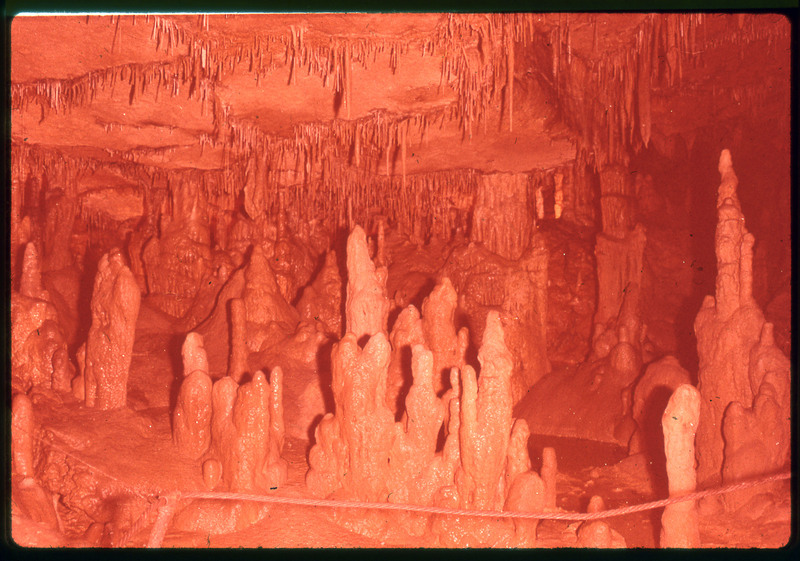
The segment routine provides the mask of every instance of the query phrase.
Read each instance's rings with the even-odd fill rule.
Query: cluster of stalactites
[[[276,189],[264,189],[261,185],[286,185],[287,198],[313,199],[298,206],[316,214],[329,208],[344,208],[342,204],[330,205],[316,196],[318,182],[324,184],[323,192],[334,193],[343,173],[337,162],[348,160],[366,176],[384,175],[399,179],[396,191],[406,191],[406,147],[416,136],[423,142],[430,127],[457,119],[467,131],[479,119],[497,91],[501,90],[497,80],[511,82],[506,51],[516,43],[529,41],[533,33],[532,15],[496,15],[486,16],[451,15],[443,19],[432,37],[421,40],[419,47],[423,57],[457,41],[463,48],[449,48],[442,67],[443,77],[456,85],[460,101],[452,106],[406,115],[391,115],[380,112],[355,121],[338,119],[326,124],[296,125],[292,139],[273,138],[247,123],[239,123],[210,93],[211,83],[225,71],[232,71],[244,60],[257,75],[274,67],[276,56],[281,53],[294,79],[299,69],[318,74],[324,82],[345,93],[345,105],[349,112],[350,69],[353,62],[364,65],[379,52],[390,51],[390,64],[397,64],[397,54],[408,49],[408,44],[371,39],[337,39],[324,44],[309,44],[301,26],[292,26],[289,33],[263,37],[257,34],[252,45],[226,48],[206,38],[206,34],[192,32],[162,16],[152,16],[152,38],[156,48],[172,53],[178,48],[178,56],[168,62],[143,65],[122,65],[92,72],[67,81],[49,80],[12,86],[12,107],[20,107],[34,99],[55,110],[91,102],[100,90],[125,80],[130,86],[130,102],[152,89],[157,99],[162,87],[175,96],[188,87],[190,96],[202,101],[202,112],[210,104],[214,119],[214,134],[201,136],[201,146],[230,143],[239,152],[259,155],[245,158],[258,165],[237,170],[242,158],[229,159],[226,173],[210,172],[202,178],[209,200],[218,208],[232,209],[242,186],[252,185],[249,190],[269,192],[256,198],[251,211],[276,211]],[[479,42],[492,47],[483,65],[471,66],[464,46]],[[444,216],[427,216],[428,230],[441,224],[452,227],[449,210]],[[136,24],[136,18],[117,16],[109,25]],[[110,222],[94,215],[86,217],[97,227],[111,227]],[[408,207],[397,198],[374,197],[379,201],[397,200],[396,214]],[[164,151],[158,148],[135,149],[136,154]],[[121,160],[131,160],[128,154],[117,154]],[[208,16],[199,25],[208,28]],[[496,86],[484,88],[487,79]]]
[[[703,14],[667,14],[647,16],[635,32],[635,43],[622,50],[604,53],[596,58],[594,52],[585,58],[572,51],[570,43],[571,33],[568,19],[561,23],[552,31],[551,43],[553,47],[553,80],[565,117],[580,131],[578,159],[593,164],[595,170],[614,163],[626,164],[631,151],[649,144],[652,126],[651,105],[651,89],[663,79],[671,86],[681,81],[684,66],[693,63],[698,50],[698,28],[703,22]],[[660,64],[660,60],[667,60],[665,65]],[[597,43],[595,22],[595,49]],[[587,96],[586,89],[594,94]]]
[[[338,228],[345,228],[354,222],[369,224],[376,215],[384,216],[388,224],[420,243],[434,238],[450,242],[455,235],[466,235],[472,228],[470,217],[479,185],[486,181],[479,172],[469,169],[439,171],[407,175],[393,173],[391,162],[384,175],[364,167],[338,163],[334,155],[321,150],[323,131],[308,129],[307,134],[317,139],[318,148],[311,147],[306,157],[310,163],[295,171],[285,169],[297,163],[288,143],[262,144],[245,159],[233,161],[226,170],[172,170],[169,175],[156,167],[127,162],[108,164],[89,158],[68,157],[58,151],[20,145],[14,147],[15,184],[24,197],[26,181],[37,173],[68,187],[67,195],[75,198],[79,216],[91,231],[113,230],[121,224],[96,205],[85,204],[79,185],[80,176],[105,170],[125,179],[142,198],[145,221],[154,234],[163,236],[172,224],[181,224],[189,219],[195,210],[202,215],[219,216],[218,225],[228,224],[238,208],[251,217],[280,216],[284,227],[294,232],[314,220]],[[572,212],[578,193],[570,166],[546,170],[536,170],[519,176],[527,179],[527,186],[521,185],[527,200],[521,216],[532,224],[518,232],[523,238],[503,243],[521,250],[528,245],[529,232],[536,221]],[[364,134],[364,143],[391,137],[397,140],[406,137],[396,132],[404,125],[388,121],[386,127],[356,132],[345,127],[338,131],[346,141],[351,134]],[[324,173],[310,176],[308,181],[300,180],[303,170],[324,169]],[[406,128],[429,125],[412,119],[404,124]],[[296,179],[286,184],[287,171]]]
[[[651,93],[654,88],[683,87],[682,81],[687,70],[703,62],[705,54],[723,43],[734,43],[740,50],[755,42],[766,42],[768,48],[774,48],[785,32],[763,17],[739,14],[733,28],[714,34],[715,39],[706,39],[709,15],[697,14],[649,14],[634,32],[634,43],[622,49],[584,55],[572,51],[569,18],[564,18],[551,32],[553,84],[565,117],[580,133],[577,159],[599,170],[609,164],[626,164],[631,153],[649,145],[652,131],[652,106]],[[724,93],[737,103],[746,99],[760,99],[766,94],[765,87],[757,85],[751,88],[732,88]],[[597,23],[595,19],[595,50],[597,46]],[[714,86],[715,95],[719,88]]]
[[[289,67],[289,83],[295,83],[299,72],[318,76],[324,85],[343,95],[343,103],[348,120],[350,116],[353,63],[365,68],[382,53],[388,53],[390,68],[395,71],[400,55],[416,48],[422,56],[434,56],[443,52],[442,77],[454,85],[458,96],[456,111],[463,130],[471,136],[473,122],[479,121],[503,84],[513,84],[513,54],[515,42],[527,43],[534,35],[534,16],[530,14],[500,14],[476,16],[450,14],[442,19],[432,35],[413,41],[374,37],[331,37],[328,41],[310,40],[303,25],[292,25],[282,33],[272,34],[255,32],[251,44],[231,44],[211,37],[208,32],[210,16],[200,16],[200,32],[193,31],[163,16],[144,16],[146,26],[152,17],[151,43],[173,59],[147,64],[126,64],[89,72],[81,76],[64,80],[43,79],[36,82],[12,85],[12,107],[19,108],[34,100],[56,111],[93,102],[99,90],[116,85],[117,81],[127,81],[130,87],[129,102],[133,102],[151,88],[157,100],[162,87],[175,97],[182,88],[188,88],[188,96],[200,100],[203,113],[210,104],[215,120],[220,117],[213,92],[214,84],[225,74],[231,74],[241,66],[254,73],[257,80],[280,65]],[[124,17],[128,25],[137,25],[136,16],[112,16],[109,25],[116,26],[110,51],[118,50],[124,34],[118,30]],[[478,64],[471,64],[465,46],[474,49],[475,44],[483,45],[488,57],[480,56]]]

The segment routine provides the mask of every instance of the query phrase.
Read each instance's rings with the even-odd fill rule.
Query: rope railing
[[[154,511],[159,511],[147,544],[148,549],[161,547],[167,527],[176,507],[178,500],[201,499],[233,500],[317,507],[404,511],[431,514],[490,518],[585,521],[609,518],[656,509],[683,502],[697,500],[708,496],[725,494],[744,489],[791,478],[791,472],[783,472],[727,485],[643,503],[588,513],[561,511],[528,512],[461,509],[400,503],[381,503],[361,501],[333,500],[263,494],[204,491],[152,491],[150,496],[156,496],[158,500],[150,504],[129,529],[115,541],[114,547],[124,547],[146,526]],[[94,471],[119,482],[116,478],[48,442],[47,445],[75,459]],[[142,491],[131,489],[133,493],[142,496]]]
[[[589,513],[544,511],[540,512],[501,511],[460,509],[399,503],[381,503],[354,501],[315,499],[252,494],[208,492],[197,491],[180,493],[178,498],[185,499],[200,498],[234,500],[290,504],[336,508],[352,508],[382,510],[393,510],[434,514],[496,518],[586,521],[614,517],[654,509],[681,502],[695,500],[708,496],[727,493],[771,482],[790,478],[792,473],[783,473],[752,480],[745,481],[721,487],[655,501]]]

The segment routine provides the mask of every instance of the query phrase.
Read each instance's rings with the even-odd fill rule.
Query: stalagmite
[[[355,226],[347,240],[347,262],[348,276],[346,306],[346,332],[354,334],[359,341],[364,334],[371,336],[380,332],[387,333],[389,306],[386,290],[387,269],[383,267],[376,267],[370,258],[367,244],[366,235],[360,226]]]
[[[557,219],[561,218],[564,206],[564,199],[563,186],[564,176],[561,172],[554,174],[555,187],[554,196],[554,217]]]
[[[545,218],[544,200],[541,187],[537,187],[535,196],[536,208],[536,212],[537,220],[541,221]]]
[[[451,369],[463,367],[465,360],[467,335],[464,327],[461,334],[456,332],[455,316],[458,300],[457,295],[449,278],[444,277],[422,304],[422,329],[426,343],[433,353],[434,385],[437,394],[441,391]]]
[[[641,452],[654,452],[654,449],[661,446],[661,439],[657,435],[662,434],[661,421],[657,416],[666,406],[671,395],[682,385],[689,384],[691,380],[689,372],[684,369],[676,358],[672,356],[667,356],[648,365],[644,373],[636,383],[633,395],[632,408],[632,417],[636,424],[636,430],[630,438],[629,453],[634,454]],[[655,457],[660,457],[660,453],[655,453]]]
[[[554,448],[550,447],[545,447],[542,451],[542,463],[541,474],[544,484],[544,506],[549,509],[555,509],[557,496],[556,489],[556,483],[558,471],[556,453]]]
[[[456,478],[462,505],[483,509],[501,508],[502,504],[498,492],[497,482],[502,471],[511,430],[511,384],[512,358],[505,345],[499,315],[491,311],[487,319],[482,344],[478,357],[481,364],[480,380],[476,380],[476,374],[471,367],[465,366],[462,373],[461,426],[460,430],[461,462]]]
[[[86,342],[86,363],[84,377],[86,406],[102,409],[111,409],[126,406],[128,378],[140,301],[140,290],[133,275],[124,263],[119,250],[113,250],[100,259],[91,302],[92,322]]]
[[[188,333],[182,349],[184,372],[184,378],[181,384],[176,406],[173,413],[173,437],[176,445],[181,452],[196,459],[202,456],[208,449],[211,437],[212,391],[212,383],[208,373],[208,361],[203,344],[202,336],[196,333]]]
[[[545,506],[545,496],[544,484],[541,478],[534,471],[527,471],[515,477],[508,491],[508,495],[504,505],[505,509],[518,512],[541,512]],[[532,547],[536,542],[536,531],[539,521],[535,519],[514,519],[515,537],[521,547]]]
[[[11,411],[12,438],[11,443],[12,472],[26,478],[32,478],[34,474],[34,448],[33,444],[35,423],[34,419],[33,406],[30,399],[24,394],[18,393],[12,398]]]
[[[700,394],[694,386],[684,384],[678,387],[672,395],[662,417],[665,450],[670,497],[675,497],[694,492],[696,487],[695,434],[699,424],[701,398]],[[662,516],[662,525],[660,543],[661,547],[693,548],[700,547],[699,520],[695,501],[684,501],[665,506]]]
[[[249,371],[247,360],[248,351],[246,343],[246,313],[244,300],[237,298],[232,298],[229,302],[230,324],[230,349],[228,369],[228,376],[234,381],[238,383],[240,382],[245,373]]]
[[[700,424],[697,435],[698,479],[701,483],[719,482],[722,475],[724,441],[722,431],[725,411],[731,403],[738,402],[746,408],[753,403],[754,391],[749,378],[749,367],[751,351],[758,341],[764,324],[763,313],[753,300],[747,279],[752,276],[752,235],[746,230],[736,191],[738,180],[733,170],[729,150],[722,150],[718,167],[721,177],[717,200],[718,216],[715,241],[717,261],[716,295],[706,297],[694,323],[694,328],[698,343],[699,370],[698,375],[698,388],[703,397]]]
[[[299,318],[296,311],[286,300],[281,292],[264,248],[257,244],[252,250],[250,261],[245,274],[245,286],[242,296],[246,314],[247,324],[252,327],[246,334],[246,340],[248,347],[251,351],[258,351],[262,346],[271,342],[270,335],[272,326],[276,326],[283,331],[290,332],[296,327]]]
[[[20,278],[20,293],[25,296],[42,300],[49,301],[50,297],[47,291],[42,287],[40,262],[35,244],[30,242],[25,245],[22,274]]]

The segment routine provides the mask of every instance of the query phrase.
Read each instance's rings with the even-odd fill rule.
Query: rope
[[[158,516],[150,535],[146,548],[160,548],[164,539],[168,525],[172,518],[177,504],[177,494],[174,494],[159,498]]]
[[[139,517],[129,529],[124,533],[120,537],[113,546],[118,548],[123,547],[128,544],[133,537],[143,528],[155,510],[163,506],[166,502],[166,497],[159,497],[158,500],[154,501]]]
[[[561,512],[540,512],[494,511],[459,509],[398,503],[381,503],[317,499],[236,493],[221,493],[197,491],[181,493],[180,498],[188,499],[197,498],[252,501],[338,508],[353,508],[383,510],[396,510],[434,514],[499,518],[513,518],[547,520],[594,520],[624,515],[658,508],[673,504],[697,499],[707,496],[722,494],[771,482],[790,478],[792,474],[787,472],[749,481],[745,481],[717,488],[645,503],[591,513]]]

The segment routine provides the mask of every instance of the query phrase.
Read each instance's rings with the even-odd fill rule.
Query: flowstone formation
[[[636,221],[633,184],[625,170],[617,166],[610,166],[600,172],[602,232],[597,235],[595,250],[597,265],[598,299],[594,322],[593,347],[593,354],[601,358],[620,340],[614,323],[622,308],[627,292],[633,285],[642,286],[642,262],[646,240],[645,228]]]
[[[211,261],[210,232],[207,222],[195,203],[188,213],[185,209],[186,203],[178,202],[173,210],[174,219],[165,220],[166,216],[162,214],[161,237],[154,235],[145,243],[141,253],[150,300],[157,304],[163,311],[177,318],[183,317],[192,306],[205,277],[212,274]],[[192,195],[187,190],[181,190],[184,199]]]
[[[521,399],[529,388],[551,370],[547,355],[547,340],[546,336],[547,316],[548,252],[543,236],[534,231],[526,240],[528,244],[521,251],[521,256],[516,262],[492,251],[490,247],[472,242],[454,248],[441,272],[442,276],[450,279],[459,296],[458,306],[468,319],[472,342],[476,347],[480,344],[485,318],[490,311],[498,311],[501,315],[508,344],[513,356],[514,368],[512,390],[515,403]],[[506,229],[512,228],[509,223],[503,223]]]
[[[698,480],[705,485],[734,482],[749,477],[776,472],[785,467],[789,459],[790,441],[790,378],[789,361],[774,344],[771,324],[767,323],[752,294],[754,236],[747,231],[737,193],[738,179],[733,169],[730,152],[723,149],[718,163],[721,180],[717,200],[718,218],[715,242],[717,261],[716,294],[706,297],[695,321],[699,361],[698,386],[703,399],[697,436]],[[736,509],[757,491],[746,491],[726,497],[728,508]]]
[[[86,405],[103,409],[111,409],[126,406],[127,384],[141,297],[138,285],[133,275],[124,262],[121,253],[116,249],[100,258],[91,302],[92,322],[86,342],[83,381]]]
[[[489,312],[479,353],[480,377],[470,365],[449,368],[449,389],[439,398],[435,390],[436,366],[459,359],[459,344],[467,334],[454,336],[449,309],[454,293],[448,282],[442,283],[423,307],[432,321],[442,321],[447,338],[437,339],[438,354],[425,346],[424,321],[412,306],[402,312],[393,331],[393,343],[411,345],[410,367],[414,379],[406,397],[401,422],[395,422],[395,415],[387,399],[387,379],[393,354],[392,345],[382,329],[371,335],[362,349],[354,333],[348,332],[332,351],[334,413],[327,413],[315,430],[315,444],[309,454],[308,488],[317,496],[382,502],[386,501],[471,509],[508,509],[534,511],[545,507],[545,482],[531,469],[527,450],[528,426],[521,420],[513,425],[511,383],[513,360],[505,342],[499,313]],[[443,546],[532,544],[535,540],[536,521],[491,521],[435,516],[428,520],[416,515],[406,514],[398,517],[406,531],[416,536],[432,530]],[[368,253],[361,251],[348,256],[348,281],[356,286],[376,286]],[[358,313],[368,310],[355,299],[348,299],[348,326],[381,325],[383,307],[374,307],[371,319]],[[390,530],[390,518],[366,516],[348,524],[362,533],[380,534]],[[357,227],[351,235],[348,246],[367,249],[363,234]],[[375,301],[379,292],[355,293]],[[371,283],[357,278],[366,273]]]
[[[338,269],[336,252],[332,250],[326,253],[324,265],[312,283],[305,288],[297,304],[297,309],[301,319],[308,321],[319,322],[320,328],[325,332],[337,337],[342,336],[342,291],[343,283]]]

